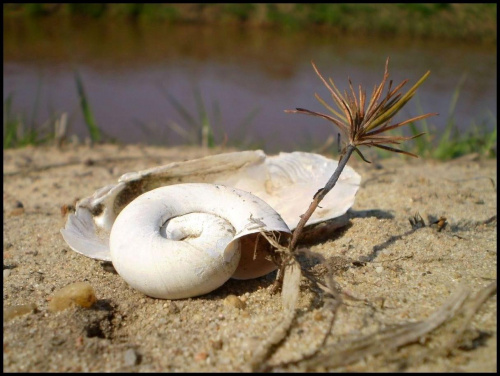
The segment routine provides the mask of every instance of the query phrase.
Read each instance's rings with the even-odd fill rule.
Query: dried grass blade
[[[417,121],[432,116],[439,115],[436,113],[429,113],[427,114],[423,114],[396,124],[377,129],[373,131],[366,133],[365,136],[369,136],[370,137],[374,135],[398,128],[407,124],[411,122]]]
[[[316,73],[324,84],[328,89],[331,92],[332,96],[335,96],[336,94],[332,87],[330,87],[330,86],[326,80],[325,80],[321,74],[313,61],[311,61],[312,66]]]
[[[317,116],[324,118],[334,123],[343,133],[348,134],[348,129],[346,125],[344,124],[339,120],[327,115],[301,108],[297,108],[296,110],[285,110],[285,112],[290,113],[301,113],[310,115]]]
[[[342,120],[345,121],[347,121],[344,115],[343,115],[338,112],[333,108],[326,103],[318,94],[315,94],[316,99],[331,112]]]
[[[288,249],[281,246],[273,239],[268,236],[264,231],[260,233],[264,237],[279,250],[283,251],[283,260],[288,260],[284,266],[284,275],[282,291],[282,302],[284,313],[282,319],[279,323],[272,331],[268,337],[263,341],[255,352],[250,363],[251,371],[261,371],[265,369],[266,365],[266,361],[272,354],[276,347],[288,334],[296,314],[296,309],[300,294],[300,282],[302,275],[300,264],[295,259],[288,251]]]
[[[388,146],[377,144],[375,144],[372,146],[387,150],[389,151],[398,153],[403,154],[417,158],[418,158],[418,155],[399,149],[393,148]]]
[[[369,117],[370,115],[375,113],[377,112],[376,108],[377,109],[381,107],[383,102],[379,104],[378,103],[379,100],[384,86],[385,86],[385,82],[387,78],[385,75],[384,78],[382,82],[379,86],[379,87],[375,89],[370,100],[367,111],[366,111]]]
[[[358,109],[359,108],[358,103],[355,92],[354,91],[351,80],[352,79],[348,78],[349,86],[351,91],[353,103],[354,104],[356,109]]]
[[[469,323],[473,317],[477,312],[482,305],[491,297],[497,293],[497,282],[496,280],[487,286],[474,295],[469,301],[465,303],[462,310],[463,312],[463,320],[464,322],[459,330],[454,331],[454,334],[452,338],[448,343],[447,348],[455,348],[460,341],[460,339],[467,328]]]
[[[366,132],[378,126],[379,125],[384,123],[398,112],[412,97],[415,93],[418,88],[427,78],[430,74],[430,71],[427,71],[422,77],[405,95],[400,98],[398,102],[394,104],[391,108],[389,108],[378,117],[366,127]]]
[[[343,110],[349,124],[351,124],[353,119],[353,115],[351,109],[347,103],[346,102],[345,98],[340,95],[336,96],[338,95],[332,96],[333,100],[336,102],[338,107],[342,110]]]
[[[365,115],[365,108],[366,94],[364,90],[362,90],[362,86],[360,84],[359,87],[359,98],[360,106],[359,108],[361,117],[364,119]]]

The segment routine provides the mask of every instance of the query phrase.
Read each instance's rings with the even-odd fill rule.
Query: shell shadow
[[[363,218],[374,217],[378,219],[394,219],[394,215],[387,211],[377,209],[363,210],[362,210],[357,211],[352,209],[348,211],[348,215],[350,219],[355,218]]]

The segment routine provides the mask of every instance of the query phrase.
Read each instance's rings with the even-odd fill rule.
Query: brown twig
[[[301,269],[300,265],[289,251],[289,249],[280,245],[274,234],[269,235],[264,232],[260,232],[262,236],[277,249],[284,275],[283,281],[282,298],[282,304],[284,312],[279,324],[273,330],[266,339],[261,343],[254,353],[249,365],[252,372],[265,370],[267,359],[273,354],[277,347],[285,338],[288,334],[296,315],[296,307],[298,302],[300,290]]]
[[[325,187],[319,190],[314,197],[309,207],[306,212],[302,215],[300,220],[296,228],[293,233],[289,248],[292,252],[295,249],[297,242],[300,237],[307,222],[310,218],[322,200],[333,188],[338,180],[344,168],[353,152],[357,148],[353,145],[349,144],[346,148],[344,153],[334,173],[326,184]]]

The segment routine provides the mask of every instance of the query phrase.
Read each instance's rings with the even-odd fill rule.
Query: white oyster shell
[[[159,187],[182,183],[207,183],[224,185],[249,192],[263,200],[279,213],[290,229],[294,229],[317,191],[323,187],[338,165],[337,161],[316,154],[301,152],[284,153],[274,156],[267,156],[262,150],[226,153],[183,162],[177,162],[137,172],[126,173],[120,177],[118,183],[101,188],[92,195],[79,201],[75,213],[69,216],[65,227],[61,232],[65,240],[73,250],[91,258],[110,261],[109,235],[114,221],[123,208],[138,196]],[[361,179],[360,175],[351,168],[346,166],[333,190],[325,197],[307,224],[314,224],[342,216],[353,204]]]

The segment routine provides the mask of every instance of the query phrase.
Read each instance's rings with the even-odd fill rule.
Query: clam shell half
[[[263,200],[279,213],[290,229],[294,229],[317,191],[322,188],[336,169],[338,162],[316,154],[301,152],[284,153],[274,156],[268,156],[261,150],[226,153],[182,162],[177,162],[137,172],[126,173],[119,178],[118,183],[106,186],[98,190],[91,196],[78,201],[75,214],[70,214],[65,227],[61,232],[64,239],[74,251],[95,259],[111,261],[109,239],[112,226],[119,213],[133,200],[144,193],[160,187],[183,183],[207,183],[224,185],[249,192]],[[333,190],[327,195],[308,222],[308,226],[340,217],[352,206],[361,180],[361,176],[351,168],[346,166]]]

